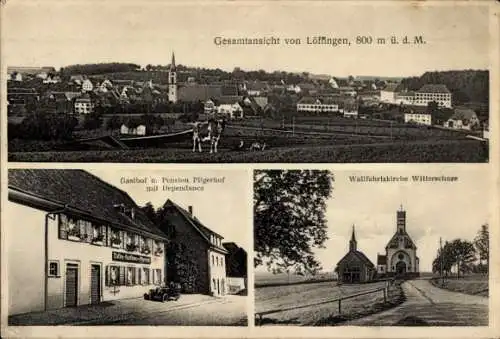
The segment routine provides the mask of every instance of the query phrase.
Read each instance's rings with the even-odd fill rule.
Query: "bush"
[[[91,130],[100,128],[102,126],[103,122],[101,115],[97,113],[92,113],[90,114],[85,116],[83,124],[83,128],[87,130]]]
[[[72,138],[73,131],[78,124],[78,120],[75,118],[67,115],[45,114],[34,114],[24,119],[20,125],[18,131],[11,126],[12,133],[17,134],[19,138],[25,139],[44,140],[67,140]]]

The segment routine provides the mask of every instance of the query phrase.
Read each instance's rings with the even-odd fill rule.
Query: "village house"
[[[402,105],[414,105],[415,99],[415,92],[413,91],[402,91],[396,94],[396,98],[395,100],[397,104]]]
[[[397,104],[397,100],[396,97],[400,87],[398,84],[390,83],[389,83],[381,90],[380,91],[380,101],[384,103],[393,104]]]
[[[122,124],[120,128],[120,133],[126,135],[132,135],[145,136],[146,134],[146,126],[144,125],[139,125],[136,127],[128,127],[127,125],[123,124]]]
[[[349,250],[347,253],[338,263],[335,270],[337,272],[339,281],[346,283],[362,283],[371,281],[375,278],[376,269],[374,265],[365,254],[357,249],[357,243],[355,235],[355,230],[353,225],[351,238],[349,242]]]
[[[339,103],[331,98],[326,97],[324,98],[317,98],[306,96],[299,100],[296,106],[298,112],[312,112],[316,113],[329,112],[339,112]]]
[[[422,86],[419,90],[415,92],[414,105],[423,106],[427,106],[431,102],[435,102],[441,107],[452,108],[452,98],[451,93],[445,85],[441,84],[427,84]]]
[[[228,290],[228,292],[233,294],[238,293],[243,290],[247,289],[247,252],[242,248],[233,242],[228,242],[221,245],[227,250],[226,261],[225,259]]]
[[[127,193],[82,170],[64,169],[10,169],[8,173],[8,200],[4,207],[11,217],[3,226],[6,236],[7,257],[8,311],[10,315],[98,303],[110,300],[141,297],[149,288],[165,283],[165,247],[168,239],[146,216]]]
[[[358,108],[359,106],[357,100],[353,98],[344,98],[341,107],[338,108],[343,112],[343,116],[346,118],[357,118],[358,116]]]
[[[405,123],[413,123],[415,124],[431,126],[432,124],[432,118],[431,114],[427,112],[427,107],[412,106],[410,107],[405,107],[404,120]]]
[[[172,263],[166,268],[167,272],[172,272],[172,279],[181,284],[185,292],[209,294],[216,296],[221,296],[228,293],[228,287],[225,262],[228,252],[222,244],[223,237],[202,224],[194,215],[193,207],[189,206],[187,211],[169,199],[163,206],[163,222],[161,228],[164,233],[168,235],[174,245],[183,250],[183,260],[187,261],[180,267]],[[185,266],[190,266],[190,270],[186,270]]]
[[[85,92],[90,92],[92,91],[94,87],[91,81],[92,80],[86,79],[82,82],[82,91]]]
[[[74,113],[77,114],[89,114],[93,113],[95,104],[94,103],[92,99],[88,93],[86,93],[81,96],[75,99],[74,109]]]
[[[471,130],[473,128],[480,125],[480,122],[478,118],[476,113],[472,109],[464,107],[456,107],[453,114],[444,124],[444,127],[455,129]]]
[[[419,259],[417,256],[417,248],[406,229],[406,212],[401,205],[401,209],[397,211],[396,218],[396,231],[388,243],[385,249],[385,255],[377,255],[377,267],[379,275],[387,275],[391,276],[395,275],[400,276],[419,276]]]

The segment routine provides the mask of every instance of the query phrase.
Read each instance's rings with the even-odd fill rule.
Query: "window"
[[[142,284],[147,285],[151,284],[150,283],[149,281],[150,279],[150,272],[149,268],[144,267],[142,270],[143,270],[142,275]]]
[[[127,267],[127,271],[126,284],[129,285],[133,285],[134,281],[134,268],[132,267]]]
[[[154,282],[156,285],[160,285],[161,283],[162,277],[161,273],[161,269],[155,269],[154,271],[155,273]]]
[[[49,267],[48,276],[51,277],[60,277],[59,272],[59,262],[57,261],[49,261]]]
[[[219,260],[218,259],[220,258],[216,257],[216,266],[219,266]]]
[[[214,267],[215,264],[215,262],[214,259],[215,261],[214,256],[212,253],[212,264]]]
[[[114,247],[120,247],[122,241],[120,236],[120,232],[118,230],[114,229],[112,229],[111,232],[111,246]]]
[[[119,267],[117,266],[108,266],[107,279],[107,285],[112,286],[120,285],[120,274]]]

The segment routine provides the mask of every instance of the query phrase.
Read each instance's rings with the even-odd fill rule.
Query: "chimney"
[[[191,216],[193,215],[193,206],[189,205],[191,206],[188,206],[188,211]]]

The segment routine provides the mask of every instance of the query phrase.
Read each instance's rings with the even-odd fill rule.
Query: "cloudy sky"
[[[103,180],[128,193],[140,207],[150,202],[157,208],[161,206],[169,199],[186,209],[191,205],[195,216],[206,226],[224,237],[224,242],[234,242],[247,250],[251,247],[252,228],[251,206],[249,202],[249,196],[247,192],[251,191],[249,175],[246,171],[238,170],[227,170],[223,171],[213,170],[92,170],[90,172]],[[193,183],[193,178],[198,176],[210,178],[215,177],[219,178],[224,177],[224,183],[213,183],[205,184],[202,192],[168,192],[164,191],[152,192],[147,192],[145,184],[128,184],[122,183],[122,178],[131,179],[137,177],[160,178],[165,177],[170,179],[183,178],[188,178],[194,186],[201,186]],[[168,186],[184,186],[181,184],[171,184]]]
[[[443,241],[458,238],[472,240],[482,224],[488,221],[490,205],[487,165],[452,167],[438,171],[420,170],[421,166],[414,166],[415,170],[379,171],[336,171],[333,195],[327,206],[328,231],[329,239],[325,244],[325,248],[316,252],[325,270],[332,270],[347,250],[353,223],[355,225],[358,248],[363,252],[376,264],[377,253],[384,254],[386,245],[396,230],[396,212],[402,204],[406,211],[407,223],[407,231],[417,245],[421,271],[430,271],[441,236]],[[456,176],[460,179],[454,183],[352,183],[348,181],[348,175],[391,175],[395,176],[436,175]]]
[[[131,62],[141,64],[169,64],[172,51],[176,52],[177,62],[186,65],[219,68],[230,70],[237,66],[246,69],[305,71],[339,76],[356,75],[405,76],[419,75],[425,71],[455,69],[489,69],[489,25],[488,2],[461,5],[453,2],[432,5],[416,2],[403,4],[398,2],[351,4],[344,2],[268,2],[250,1],[242,3],[231,2],[121,1],[117,0],[95,1],[14,0],[7,2],[2,11],[2,58],[9,66],[61,66],[78,63],[111,62]],[[357,36],[385,37],[423,36],[427,43],[421,46],[370,46],[352,45],[348,47],[308,46],[304,44],[306,37],[320,35],[355,40]],[[217,47],[213,41],[218,36],[233,38],[250,37],[302,38],[302,46],[243,46]]]

